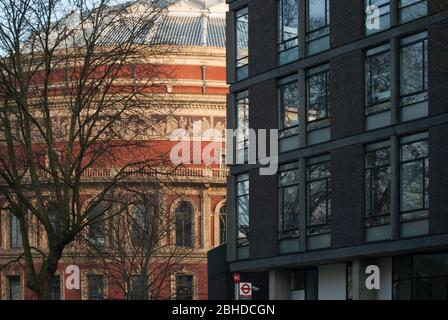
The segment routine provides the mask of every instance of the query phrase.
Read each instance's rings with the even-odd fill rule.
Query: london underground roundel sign
[[[252,284],[250,283],[240,283],[239,289],[239,293],[241,298],[251,298],[252,296]]]

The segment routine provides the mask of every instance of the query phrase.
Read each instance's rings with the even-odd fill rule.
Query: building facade
[[[152,57],[133,65],[135,80],[144,79],[145,64],[164,62],[163,68],[171,77],[162,81],[156,99],[170,105],[176,105],[174,112],[150,132],[145,132],[142,138],[150,141],[148,148],[155,148],[167,154],[177,141],[170,141],[170,135],[174,129],[191,130],[195,124],[200,124],[202,130],[213,128],[221,130],[226,127],[226,96],[228,89],[225,79],[225,13],[227,6],[224,1],[178,0],[172,2],[163,21],[157,29],[155,36],[160,45],[171,45],[170,56],[152,61]],[[176,271],[164,278],[163,288],[156,299],[207,299],[207,251],[225,241],[226,229],[226,182],[227,170],[223,164],[206,165],[202,163],[182,166],[164,180],[151,181],[146,175],[133,175],[128,178],[127,183],[140,186],[145,190],[155,190],[162,198],[161,205],[173,215],[176,228],[168,240],[171,245],[185,248],[189,253],[179,261]],[[101,260],[90,257],[75,245],[65,250],[54,279],[52,289],[52,299],[122,299],[124,295],[123,284],[115,283],[105,271]],[[21,255],[22,241],[17,220],[3,208],[4,201],[0,200],[2,204],[0,218],[0,299],[34,299],[35,295],[26,286],[25,272],[19,263],[10,263]],[[91,168],[82,179],[83,183],[82,192],[93,195],[101,185],[113,176],[113,168]],[[81,275],[81,289],[68,288],[66,268],[70,265],[78,265]],[[98,240],[107,251],[108,239],[107,228],[102,226]],[[36,234],[29,239],[37,248],[42,240],[37,227]],[[146,1],[134,1],[137,7]],[[157,266],[157,260],[152,265]]]
[[[279,171],[274,175],[260,175],[260,164],[240,163],[232,166],[228,186],[228,229],[227,256],[231,272],[269,272],[269,298],[274,299],[356,299],[448,299],[448,214],[446,200],[448,189],[447,91],[448,87],[448,2],[439,0],[410,1],[392,0],[237,0],[229,2],[227,22],[227,79],[230,86],[227,108],[228,128],[242,129],[243,134],[235,142],[236,153],[245,153],[251,146],[247,129],[278,129]],[[373,289],[367,285],[375,282],[368,276],[377,274],[380,283]]]

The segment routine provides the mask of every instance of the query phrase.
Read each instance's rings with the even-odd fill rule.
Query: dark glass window
[[[245,246],[249,244],[249,181],[249,174],[245,174],[237,177],[237,246]]]
[[[330,0],[307,0],[307,34],[306,38],[307,44],[307,50],[308,54],[312,54],[329,49],[330,18]]]
[[[433,254],[424,254],[418,255],[397,257],[393,259],[393,299],[398,300],[448,300],[448,253],[435,253]]]
[[[20,223],[18,218],[12,213],[9,214],[10,222],[10,246],[12,249],[17,248],[22,248],[23,244],[22,243],[22,235],[20,229]]]
[[[304,292],[303,297],[307,300],[318,300],[318,268],[311,268],[309,269],[305,269],[295,270],[291,272],[291,291],[300,291]]]
[[[427,133],[403,138],[401,142],[400,163],[400,181],[401,199],[400,203],[401,213],[401,222],[413,221],[427,218],[429,205],[429,161]]]
[[[101,275],[90,275],[87,277],[88,283],[88,300],[103,300],[104,298],[104,277]]]
[[[307,174],[307,198],[308,218],[307,232],[308,236],[330,232],[331,210],[331,162],[329,161],[319,162],[318,160],[308,159]]]
[[[51,300],[61,300],[61,285],[60,276],[58,275],[54,275],[51,280]]]
[[[191,275],[177,275],[176,278],[176,299],[179,300],[193,300],[193,295],[194,291],[193,286],[193,276]]]
[[[402,23],[414,20],[427,15],[428,12],[427,7],[427,0],[399,0],[398,3],[399,7],[399,11],[400,21]]]
[[[227,220],[226,209],[226,205],[224,205],[220,208],[219,215],[219,224],[220,240],[220,244],[222,244],[226,243],[227,239]]]
[[[194,211],[191,205],[187,202],[181,202],[178,206],[176,210],[176,246],[191,247],[193,246],[193,213]]]
[[[249,159],[247,154],[249,145],[249,103],[248,92],[246,91],[237,95],[236,104],[236,117],[237,121],[235,130],[236,128],[237,132],[236,145],[237,160],[242,163],[244,163]]]
[[[132,242],[134,246],[139,246],[141,247],[153,240],[151,237],[151,232],[157,223],[153,214],[153,208],[147,203],[140,203],[133,206],[131,224],[132,222]]]
[[[313,122],[325,119],[330,117],[329,82],[329,70],[328,69],[320,71],[316,73],[312,72],[308,72],[307,81],[307,102],[308,118],[308,122]]]
[[[427,33],[426,32],[408,37],[400,41],[400,94],[401,96],[400,105],[405,106],[414,104],[428,100],[428,46]]]
[[[368,50],[365,57],[365,95],[367,111],[368,114],[379,112],[390,109],[391,89],[391,58],[390,47],[389,44]]]
[[[131,277],[131,282],[130,299],[133,300],[146,300],[147,298],[147,277],[143,275],[136,275]]]
[[[88,234],[90,243],[98,247],[104,247],[105,243],[105,221],[107,212],[110,208],[110,204],[105,202],[101,202],[91,209],[88,215],[89,219],[89,223]]]
[[[280,64],[288,63],[298,58],[298,44],[299,46],[298,35],[299,22],[298,13],[298,0],[278,0],[278,49],[280,60]]]
[[[7,277],[8,289],[8,300],[23,300],[23,289],[22,285],[21,278],[20,276],[9,276]]]
[[[55,233],[60,236],[62,232],[63,226],[62,216],[59,209],[57,207],[56,203],[49,203],[48,208],[48,213],[50,221],[51,224]]]
[[[280,166],[279,181],[279,235],[280,239],[295,238],[299,236],[299,172],[298,163],[294,163],[290,164]]]
[[[391,170],[390,147],[367,151],[365,161],[365,202],[366,226],[372,226],[388,224],[390,223],[390,217],[391,209],[390,205],[391,201]]]
[[[280,130],[280,138],[282,138],[298,134],[299,122],[299,96],[298,83],[296,77],[291,78],[283,79],[279,82],[282,83],[278,88],[280,111],[280,122],[279,126]]]
[[[236,30],[236,66],[237,80],[247,78],[248,74],[248,65],[249,61],[248,44],[249,40],[248,29],[249,25],[248,16],[248,7],[241,9],[236,12],[236,22],[235,26]]]

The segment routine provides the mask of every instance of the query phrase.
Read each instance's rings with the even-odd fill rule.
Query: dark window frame
[[[419,221],[428,219],[429,213],[429,204],[426,200],[427,197],[429,202],[429,193],[426,197],[425,189],[429,189],[429,181],[427,188],[425,181],[430,176],[426,177],[426,172],[427,166],[426,162],[428,162],[428,169],[429,167],[429,137],[426,137],[403,143],[400,141],[400,146],[399,154],[400,152],[399,165],[400,175],[399,179],[400,201],[399,203],[400,207],[400,222],[403,223],[404,222]],[[403,178],[402,173],[403,171],[402,166],[408,164],[412,163],[416,163],[421,161],[422,165],[422,197],[423,207],[415,209],[407,210],[403,210],[402,206],[403,188]],[[415,144],[416,143],[425,142],[427,145],[427,150],[428,152],[426,156],[408,160],[402,160],[402,148],[407,145]],[[419,213],[423,213],[416,217],[413,215]],[[404,137],[402,138],[412,137],[413,135]]]
[[[279,170],[278,179],[278,194],[279,198],[278,207],[278,236],[279,240],[287,240],[296,239],[300,237],[300,210],[299,206],[300,184],[300,177],[299,162],[293,162],[280,166]],[[284,223],[285,219],[284,194],[285,189],[289,188],[297,188],[297,193],[296,204],[297,212],[295,213],[296,217],[296,222],[294,227],[286,228]],[[295,170],[296,177],[296,182],[286,184],[282,184],[282,174],[294,172]]]
[[[148,298],[148,285],[147,281],[148,281],[147,277],[143,274],[138,274],[136,275],[132,275],[130,279],[131,289],[130,287],[129,294],[129,298],[132,300],[147,300]]]
[[[227,210],[226,204],[224,204],[220,207],[219,212],[219,236],[220,234],[219,243],[222,244],[223,244],[227,242],[227,215],[226,208]]]
[[[331,93],[330,84],[330,70],[328,64],[324,64],[313,68],[306,71],[306,77],[306,120],[307,126],[317,126],[317,128],[307,128],[307,131],[310,132],[326,127],[330,126],[329,120],[331,119],[331,112],[330,97]],[[326,106],[325,111],[325,117],[317,117],[316,119],[310,120],[310,110],[311,104],[310,97],[311,99],[310,91],[311,87],[310,85],[310,81],[313,77],[317,77],[322,75],[325,74],[326,89],[325,90],[325,103]]]
[[[106,218],[109,210],[111,210],[112,203],[109,201],[103,201],[96,204],[90,210],[88,214],[88,218],[93,220],[89,222],[88,231],[88,238],[91,244],[100,249],[104,248],[106,244]]]
[[[280,54],[292,49],[299,47],[299,30],[300,26],[299,15],[299,0],[277,0],[277,21],[278,19],[277,28],[277,34],[278,38],[277,45],[277,53]],[[284,19],[283,14],[283,1],[295,1],[297,4],[297,36],[285,39],[284,35],[287,33],[284,30],[285,25],[283,23]],[[288,44],[293,42],[293,45]]]
[[[88,300],[104,300],[105,288],[104,276],[102,275],[97,275],[93,274],[91,275],[87,275],[87,288]],[[92,285],[91,281],[93,280],[97,281],[97,280],[101,279],[101,288],[102,289],[97,292],[95,290],[95,294],[93,294]],[[96,287],[94,288],[96,289],[100,287]]]
[[[152,241],[152,233],[156,230],[157,226],[157,214],[155,214],[156,208],[151,204],[149,200],[145,201],[147,200],[134,203],[132,207],[131,224],[132,222],[131,228],[132,232],[131,239],[133,245],[137,246],[141,246],[147,241]]]
[[[236,150],[244,150],[244,151],[248,150],[249,144],[249,131],[250,127],[249,122],[250,102],[249,98],[248,91],[244,91],[237,94],[235,98],[235,129],[240,130],[243,136],[241,140],[238,135],[236,141]],[[244,111],[243,118],[244,126],[242,129],[240,126],[240,102],[242,102],[244,106]]]
[[[291,278],[290,291],[304,291],[305,295],[305,300],[318,300],[319,294],[318,279],[319,275],[319,271],[317,267],[311,267],[307,268],[300,269],[292,270],[291,274]],[[293,279],[294,279],[294,275],[304,278],[299,282],[302,282],[300,287],[295,287]],[[315,285],[315,288],[313,290],[314,295],[312,297],[309,291],[311,285]],[[309,284],[310,277],[317,282]],[[313,277],[309,276],[312,275]]]
[[[399,23],[403,24],[409,22],[419,19],[428,15],[428,4],[427,0],[423,0],[417,1],[413,3],[402,6],[401,5],[401,1],[399,0],[397,0],[398,13],[398,17]],[[415,17],[411,19],[404,21],[402,21],[402,12],[408,8],[415,6],[417,6],[424,3],[426,3],[426,9],[425,7],[426,13],[425,15]]]
[[[61,234],[63,230],[63,226],[62,215],[59,210],[57,206],[57,203],[53,202],[49,202],[47,206],[48,214],[49,219],[53,229],[57,236]]]
[[[318,235],[327,234],[331,232],[331,160],[328,155],[315,158],[311,158],[307,160],[306,171],[306,197],[307,205],[306,203],[307,217],[306,225],[307,227],[307,236],[310,237]],[[310,208],[311,184],[321,182],[325,180],[325,207],[326,205],[325,214],[325,223],[315,224],[311,224],[311,213]],[[320,166],[322,165],[328,165],[329,173],[325,176],[321,176],[317,178],[311,178],[310,174],[312,167]]]
[[[401,108],[423,102],[428,100],[429,80],[428,75],[429,77],[429,46],[428,35],[426,31],[408,36],[400,39],[399,52],[399,62],[398,66],[399,70],[399,82],[400,80],[399,95],[400,99],[399,106]],[[423,43],[422,48],[422,61],[423,65],[422,72],[422,78],[423,88],[419,90],[408,93],[403,93],[403,87],[402,89],[403,81],[404,77],[402,73],[403,71],[402,62],[403,64],[402,50],[421,43]],[[422,96],[419,100],[408,103],[405,102],[405,99]],[[417,39],[408,42],[406,40],[413,37]],[[406,42],[407,43],[402,44],[402,42]]]
[[[194,233],[194,217],[195,213],[194,206],[188,201],[183,200],[178,203],[175,210],[176,226],[176,237],[175,235],[176,246],[190,248],[194,247],[195,240]],[[181,211],[181,206],[188,207],[188,211],[184,210]],[[190,229],[189,232],[189,239],[188,236],[188,231],[187,233],[188,224]]]
[[[236,228],[237,232],[236,237],[236,247],[244,247],[249,245],[249,235],[250,229],[249,212],[250,190],[250,179],[249,174],[244,174],[237,176],[236,191]],[[243,213],[247,216],[247,224],[245,233],[246,237],[240,237],[240,229],[243,225],[240,225],[240,217],[241,213],[239,210],[239,202],[240,198],[247,198],[246,203],[247,201],[247,212]],[[239,189],[239,185],[247,182],[248,186],[247,193],[240,194]]]
[[[194,281],[194,275],[192,274],[176,274],[176,279],[175,277],[176,285],[176,300],[192,300],[195,298]],[[182,295],[179,293],[181,290],[180,289],[184,290],[187,284],[191,287],[186,289],[187,293],[187,297],[182,296],[184,293],[182,292]],[[185,282],[183,281],[187,279],[189,279],[186,281],[190,283],[185,284],[180,282]]]
[[[51,300],[61,300],[62,298],[62,289],[61,276],[58,274],[57,274],[53,276],[51,280]]]
[[[310,29],[310,0],[306,0],[306,9],[305,13],[306,17],[306,35],[305,40],[308,45],[311,42],[319,40],[330,35],[330,29],[331,25],[330,18],[331,14],[330,13],[330,0],[325,0],[325,25],[315,29]],[[323,31],[322,34],[321,33],[320,35],[321,31]],[[317,33],[317,36],[313,36],[316,35]]]
[[[12,249],[19,249],[23,248],[23,241],[21,232],[20,227],[20,223],[19,218],[10,211],[9,214],[9,247]]]
[[[440,280],[445,279],[448,284],[448,274],[444,275],[440,275],[420,276],[416,275],[415,264],[415,259],[420,256],[424,256],[431,255],[429,256],[447,255],[447,252],[435,252],[426,254],[425,253],[419,254],[409,255],[405,255],[393,257],[392,266],[392,300],[400,300],[399,293],[400,287],[400,283],[404,282],[408,282],[409,287],[409,291],[408,296],[404,298],[405,300],[412,299],[410,300],[416,299],[416,280]],[[403,277],[399,274],[397,266],[400,262],[400,260],[406,264],[409,268],[409,276]],[[408,261],[402,261],[407,259]]]
[[[365,223],[366,227],[370,227],[388,225],[391,223],[391,215],[392,211],[391,204],[391,196],[392,178],[391,174],[392,168],[392,161],[391,157],[392,153],[392,149],[389,145],[381,146],[367,150],[368,146],[366,147],[365,156],[365,167],[364,169],[365,173],[364,177],[365,193]],[[389,212],[382,214],[375,214],[373,211],[372,213],[374,192],[372,174],[373,170],[383,169],[385,168],[389,168],[390,175],[389,178],[389,190],[390,194],[389,201]],[[369,154],[373,153],[388,150],[389,154],[389,163],[387,164],[377,165],[368,167],[367,162],[367,158]],[[370,182],[369,190],[370,190],[369,196],[367,195],[368,191],[367,182],[369,180]],[[368,212],[368,208],[370,209],[370,213]],[[371,177],[368,179],[368,175]],[[387,142],[382,142],[385,144]]]
[[[298,79],[296,75],[292,75],[285,77],[278,80],[277,88],[278,100],[279,124],[279,139],[281,140],[300,135],[299,134],[300,120],[300,96]],[[282,89],[292,85],[297,91],[297,124],[289,127],[285,127],[285,109],[284,98]]]
[[[22,282],[22,277],[19,275],[7,275],[6,278],[8,292],[7,290],[7,299],[10,300],[14,300],[12,299],[13,297],[12,286],[11,284],[12,280],[18,280],[18,282],[20,287],[20,291],[21,297],[17,300],[23,300],[24,298],[24,290]]]
[[[392,51],[388,42],[384,44],[380,45],[366,50],[364,56],[364,96],[366,112],[367,115],[372,115],[380,113],[391,110],[392,94],[392,80],[393,76],[392,61]],[[373,81],[372,72],[368,70],[372,65],[368,62],[380,56],[389,54],[389,83],[389,97],[375,102],[373,102],[373,96],[372,92],[373,84],[372,86]],[[370,52],[378,50],[378,52],[370,53]]]
[[[237,79],[238,80],[244,79],[248,77],[248,74],[244,74],[244,76],[240,76],[240,70],[245,69],[243,68],[248,68],[249,64],[249,46],[248,48],[249,40],[249,16],[248,7],[243,7],[235,12],[235,21],[234,19],[235,27],[235,67],[236,71]],[[247,47],[247,54],[239,59],[239,37],[240,33],[238,27],[239,19],[247,19],[247,28],[243,31],[246,32],[244,43]],[[242,60],[244,64],[240,64]]]

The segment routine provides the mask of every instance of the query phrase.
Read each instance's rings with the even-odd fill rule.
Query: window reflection
[[[176,209],[176,245],[184,247],[193,247],[193,213],[194,211],[191,205],[187,202],[183,201],[178,206]]]
[[[248,240],[249,236],[249,174],[245,174],[237,177],[237,246],[245,246],[249,244]]]
[[[294,60],[298,58],[298,47],[299,43],[298,36],[299,29],[298,6],[298,0],[278,0],[278,5],[277,9],[278,13],[278,50],[280,57],[280,64],[287,63]]]
[[[248,77],[248,66],[249,60],[248,45],[249,37],[248,33],[249,29],[248,12],[248,8],[244,8],[237,11],[236,14],[236,21],[235,25],[236,33],[236,56],[237,80],[238,80]]]
[[[366,207],[366,227],[388,224],[390,223],[391,177],[390,148],[381,149],[370,151],[366,153],[366,161],[365,165],[366,169],[365,176],[365,185],[366,197],[365,201]]]
[[[319,163],[310,163],[310,159],[307,170],[308,174],[307,179],[308,201],[308,235],[314,235],[329,232],[329,224],[331,220],[331,182],[330,184],[331,176],[331,162],[327,161]]]
[[[404,222],[422,219],[426,218],[428,214],[427,210],[429,207],[429,166],[428,143],[427,137],[418,141],[402,143],[400,153],[400,173],[401,197],[400,206],[402,215],[400,220]]]
[[[299,172],[298,163],[294,163],[281,166],[279,176],[279,232],[280,239],[293,238],[299,236]]]
[[[389,46],[387,45],[367,51],[365,62],[365,77],[366,99],[366,106],[370,107],[390,101],[391,95],[391,56]],[[389,103],[382,109],[390,109]]]
[[[312,54],[329,49],[330,16],[330,0],[307,0],[307,34],[306,38],[307,46],[307,54]]]

